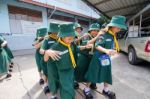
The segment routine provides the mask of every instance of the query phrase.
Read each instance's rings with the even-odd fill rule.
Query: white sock
[[[47,87],[49,85],[46,83],[44,83],[44,87]]]
[[[53,99],[57,96],[51,96],[50,99]]]
[[[85,92],[89,92],[90,90],[91,89],[87,87],[85,88],[84,89]]]
[[[109,91],[108,87],[104,87],[104,91],[107,92]]]

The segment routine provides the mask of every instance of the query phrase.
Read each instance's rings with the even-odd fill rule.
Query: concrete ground
[[[113,86],[110,86],[110,89],[116,92],[117,98],[118,99],[150,99],[150,73],[150,63],[144,62],[136,66],[133,66],[128,63],[126,55],[122,54],[120,54],[112,58],[112,62],[113,82]],[[35,54],[25,55],[21,55],[20,57],[18,53],[14,60],[15,64],[13,71],[12,78],[8,79],[1,79],[0,82],[0,99],[49,99],[50,94],[46,96],[43,92],[42,88],[43,87],[38,84],[39,78],[35,62],[34,55]],[[108,99],[100,94],[102,90],[102,84],[98,84],[98,89],[97,91],[93,91],[94,99]],[[80,88],[82,88],[76,91],[76,99],[85,99],[81,89],[83,89],[84,88],[84,84],[80,84]]]

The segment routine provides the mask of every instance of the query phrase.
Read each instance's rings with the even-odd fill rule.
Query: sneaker
[[[44,93],[46,94],[50,93],[49,87],[47,86],[45,87],[44,88]]]
[[[116,99],[116,96],[114,92],[111,91],[105,92],[104,89],[102,93],[110,99]]]
[[[9,69],[9,72],[12,72],[12,69]]]
[[[85,94],[86,99],[93,99],[93,96],[90,91],[86,92],[84,91],[86,90],[83,90],[84,96]]]
[[[76,82],[74,82],[74,89],[79,89],[79,84]]]
[[[7,74],[5,78],[7,78],[5,79],[9,78],[13,76],[11,74]]]
[[[42,79],[40,79],[39,84],[42,85],[44,84],[44,80]]]
[[[91,89],[96,90],[97,88],[97,87],[95,83],[91,83],[90,86]]]
[[[10,68],[13,68],[13,65],[9,65]]]

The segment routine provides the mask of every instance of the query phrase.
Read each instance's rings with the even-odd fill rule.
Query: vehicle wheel
[[[134,48],[130,47],[128,53],[128,60],[130,64],[135,65],[138,63],[138,59],[135,51]]]

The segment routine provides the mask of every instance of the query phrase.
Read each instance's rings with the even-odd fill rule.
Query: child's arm
[[[94,43],[100,35],[103,35],[104,33],[105,32],[101,31],[97,34],[97,36],[87,42],[87,44],[94,44]]]
[[[89,49],[93,47],[93,44],[86,44],[88,45],[80,46],[79,45],[79,49],[82,50]]]
[[[48,61],[49,59],[49,57],[53,59],[54,61],[57,60],[57,61],[61,58],[59,54],[61,52],[57,51],[54,50],[50,49],[48,49],[50,50],[46,50],[44,56],[44,61]]]
[[[101,52],[105,53],[111,56],[113,56],[118,53],[117,52],[116,50],[108,49],[105,48],[101,46],[97,46],[96,49]]]

